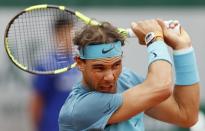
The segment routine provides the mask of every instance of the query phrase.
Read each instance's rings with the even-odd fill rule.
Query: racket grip
[[[132,29],[130,28],[127,29],[128,37],[128,38],[132,38],[136,37],[136,36]]]
[[[173,32],[178,33],[180,33],[180,24],[178,20],[166,20],[168,21],[164,21],[164,22],[167,27],[168,28],[173,30]],[[130,28],[127,29],[128,35],[128,37],[131,38],[136,37],[136,36],[132,29]]]

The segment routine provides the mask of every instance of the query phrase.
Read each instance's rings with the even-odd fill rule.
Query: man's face
[[[79,69],[82,71],[83,77],[83,81],[86,86],[91,89],[94,90],[101,92],[111,93],[115,93],[117,89],[117,80],[122,70],[122,66],[121,57],[115,57],[111,58],[102,59],[94,60],[87,60],[81,63],[81,67],[83,68]]]

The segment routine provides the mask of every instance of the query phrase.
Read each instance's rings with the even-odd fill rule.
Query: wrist
[[[155,42],[147,47],[148,55],[148,65],[151,65],[154,61],[161,60],[169,62],[171,65],[172,63],[172,61],[170,56],[169,53],[167,46],[163,41],[155,41]]]
[[[179,55],[186,54],[193,51],[193,47],[191,46],[189,47],[177,50],[173,50],[173,55]]]
[[[187,49],[178,51],[176,52],[175,50],[173,57],[175,69],[176,77],[176,85],[191,85],[196,83],[199,82],[199,75],[197,67],[197,66],[194,50],[192,47]]]
[[[147,47],[156,41],[164,41],[163,34],[159,32],[150,32],[146,34],[144,40],[145,38],[145,44],[146,42]]]
[[[173,50],[181,50],[186,49],[192,47],[192,46],[191,42],[185,42],[187,43],[183,42],[176,42],[181,44],[174,44],[177,45],[173,47]]]

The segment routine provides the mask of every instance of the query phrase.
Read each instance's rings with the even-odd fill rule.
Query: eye
[[[93,69],[97,71],[102,71],[106,68],[102,67],[94,67]]]
[[[113,69],[116,69],[120,67],[121,66],[121,62],[117,63],[113,65]]]

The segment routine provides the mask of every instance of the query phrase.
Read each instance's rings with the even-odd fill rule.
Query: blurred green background
[[[3,0],[5,1],[1,1],[0,4],[3,6],[26,6],[36,4],[46,3],[57,4],[61,4],[73,6],[200,6],[205,5],[205,1],[203,0],[164,0]]]
[[[12,64],[11,64],[6,55],[4,48],[3,41],[4,31],[10,19],[21,10],[29,6],[39,4],[55,4],[68,6],[68,7],[79,10],[92,18],[103,21],[108,21],[118,26],[125,27],[123,28],[129,27],[131,22],[145,19],[160,18],[167,20],[172,19],[178,19],[184,27],[189,33],[192,38],[193,44],[195,48],[201,80],[201,108],[204,112],[205,97],[203,93],[205,89],[202,88],[205,84],[205,75],[204,70],[205,64],[204,59],[205,53],[203,50],[205,46],[204,43],[205,25],[205,0],[130,0],[1,0],[0,3],[0,50],[0,130],[5,131],[32,131],[31,122],[30,124],[28,106],[31,93],[31,75],[21,71]],[[146,69],[147,61],[146,50],[137,44],[137,39],[129,39],[125,48],[124,64],[140,74],[145,76],[147,71]],[[146,131],[188,131],[191,129],[180,128],[169,124],[163,123],[147,117],[145,117],[145,127]],[[205,122],[201,119],[198,127],[194,127],[193,131],[205,131]]]

